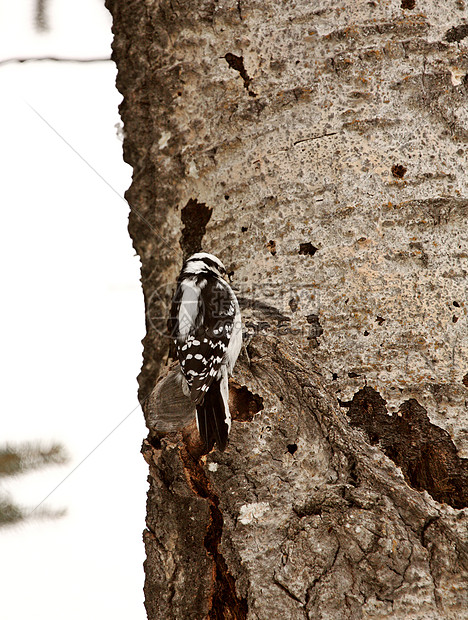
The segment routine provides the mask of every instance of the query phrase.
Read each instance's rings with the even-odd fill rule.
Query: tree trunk
[[[129,230],[141,261],[148,324],[139,391],[151,433],[143,448],[149,467],[145,593],[148,618],[314,618],[468,618],[467,559],[468,452],[467,433],[468,342],[466,301],[468,192],[466,172],[468,58],[465,2],[367,2],[257,2],[253,0],[135,0],[128,3],[106,0],[114,21],[114,51],[125,131],[124,156],[135,172],[127,197],[132,210]],[[231,272],[243,313],[248,345],[237,364],[230,391],[234,422],[227,451],[200,455],[191,411],[178,404],[168,422],[161,390],[173,376],[168,366],[170,343],[164,331],[174,284],[184,256],[202,248],[219,256]],[[165,377],[150,396],[160,374]]]

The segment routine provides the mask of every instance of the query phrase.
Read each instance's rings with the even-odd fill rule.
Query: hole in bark
[[[368,336],[369,334],[369,333],[366,329],[363,333],[364,336]]]
[[[379,316],[376,317],[376,322],[377,322],[379,326],[383,324],[385,320],[383,317]]]
[[[337,373],[333,373],[332,376],[332,378],[334,381],[338,379],[338,375]]]
[[[458,42],[468,36],[468,24],[461,24],[461,25],[453,27],[447,31],[445,37],[446,41],[451,42]]]
[[[416,4],[415,0],[402,0],[401,4],[401,8],[404,9],[411,10],[415,8],[415,4]]]
[[[407,171],[407,168],[400,164],[397,164],[392,166],[391,170],[394,177],[401,179],[404,177]]]
[[[348,458],[349,464],[349,479],[351,484],[356,487],[359,486],[359,482],[360,482],[357,465],[356,459],[354,457],[350,457]]]
[[[152,437],[148,437],[148,442],[154,449],[159,450],[160,450],[162,446],[160,437],[154,436]]]
[[[452,321],[454,323],[456,323],[458,321],[458,317],[454,315],[453,314]]]
[[[276,249],[276,243],[274,240],[270,240],[266,245],[267,248],[273,256],[275,256],[277,252]]]
[[[180,245],[184,255],[184,259],[202,249],[202,240],[206,230],[206,226],[210,219],[212,214],[212,209],[208,207],[204,203],[200,203],[191,198],[181,212],[181,219],[184,226],[181,236]]]
[[[453,301],[453,306],[458,307],[456,308],[460,307],[460,306],[459,302],[455,301]]]
[[[356,378],[360,376],[360,374],[351,371],[351,372],[348,373],[348,377],[351,378]]]
[[[462,382],[467,388],[468,386],[468,373],[463,377]]]
[[[241,228],[241,232],[246,232],[248,229],[248,227],[242,226]]]
[[[225,200],[229,200],[230,196],[228,195],[226,195],[224,196]]]
[[[288,452],[292,455],[297,451],[297,446],[294,442],[294,444],[288,444],[287,447]]]
[[[414,399],[407,400],[401,406],[398,415],[387,415],[386,402],[372,387],[365,387],[357,392],[349,405],[348,417],[352,426],[358,427],[366,432],[372,444],[378,444],[384,453],[401,468],[407,482],[417,490],[426,490],[436,501],[448,504],[458,509],[468,506],[468,460],[459,457],[455,446],[448,433],[430,422],[426,410]]]
[[[244,87],[248,92],[249,96],[256,97],[256,93],[250,89],[250,85],[252,80],[247,73],[244,65],[244,61],[242,56],[237,56],[231,53],[227,53],[224,57],[230,67],[235,70],[238,71],[244,82]]]
[[[251,392],[245,387],[232,380],[230,382],[229,401],[230,409],[233,419],[244,422],[252,420],[255,414],[263,409],[263,398],[258,395]]]
[[[309,242],[305,242],[307,243],[300,243],[299,252],[300,255],[310,255],[312,256],[319,250]]]
[[[306,316],[307,322],[311,325],[309,337],[313,337],[316,338],[320,337],[323,333],[323,329],[320,323],[318,314],[310,314]]]

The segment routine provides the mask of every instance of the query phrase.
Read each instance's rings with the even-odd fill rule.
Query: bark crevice
[[[204,547],[214,562],[213,573],[213,585],[207,618],[214,620],[246,620],[248,611],[247,600],[238,596],[236,589],[236,582],[228,567],[225,559],[219,548],[222,539],[224,520],[223,515],[219,507],[220,501],[207,477],[202,464],[191,456],[185,449],[181,448],[180,455],[191,487],[198,496],[209,501],[210,507],[210,516],[209,525],[204,538]]]

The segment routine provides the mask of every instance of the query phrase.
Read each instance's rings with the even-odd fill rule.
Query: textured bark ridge
[[[146,593],[150,618],[269,618],[455,618],[466,609],[468,569],[466,514],[434,501],[429,494],[411,488],[400,471],[380,448],[371,446],[359,431],[352,430],[334,398],[323,387],[323,378],[310,359],[297,363],[295,352],[279,341],[258,335],[248,347],[250,361],[243,357],[236,374],[244,392],[243,400],[258,404],[259,394],[264,398],[262,414],[234,422],[229,449],[224,454],[214,451],[198,460],[187,451],[194,448],[184,431],[146,444],[145,453],[152,472],[151,479],[149,531],[145,535],[148,555]],[[401,467],[412,461],[412,454],[401,456]],[[378,395],[368,392],[365,397],[378,399]]]
[[[124,156],[135,172],[127,198],[132,209],[129,230],[141,261],[148,328],[139,383],[150,433],[143,449],[150,471],[146,541],[146,605],[149,618],[412,618],[458,618],[468,615],[466,486],[468,367],[467,308],[466,304],[468,191],[466,171],[468,60],[465,2],[405,1],[375,2],[216,0],[106,0],[113,17],[114,51],[125,131]],[[179,421],[172,394],[152,392],[161,373],[176,387],[165,326],[175,281],[184,256],[201,248],[219,255],[233,277],[250,343],[237,365],[230,395],[235,418],[228,450],[203,456],[189,407]]]

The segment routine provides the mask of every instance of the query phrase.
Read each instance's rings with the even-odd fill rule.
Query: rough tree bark
[[[124,156],[135,172],[127,198],[132,209],[129,231],[141,260],[148,326],[139,390],[151,432],[143,448],[149,467],[146,544],[146,606],[149,618],[467,618],[467,427],[468,349],[466,296],[468,192],[466,173],[468,61],[468,15],[464,2],[336,0],[260,2],[256,0],[106,0],[114,20],[114,51],[125,131]],[[162,402],[148,397],[169,360],[169,342],[163,333],[174,282],[184,255],[202,248],[218,255],[232,272],[249,332],[248,355],[240,356],[230,394],[235,417],[228,450],[199,456],[192,420],[181,432],[153,427]]]

